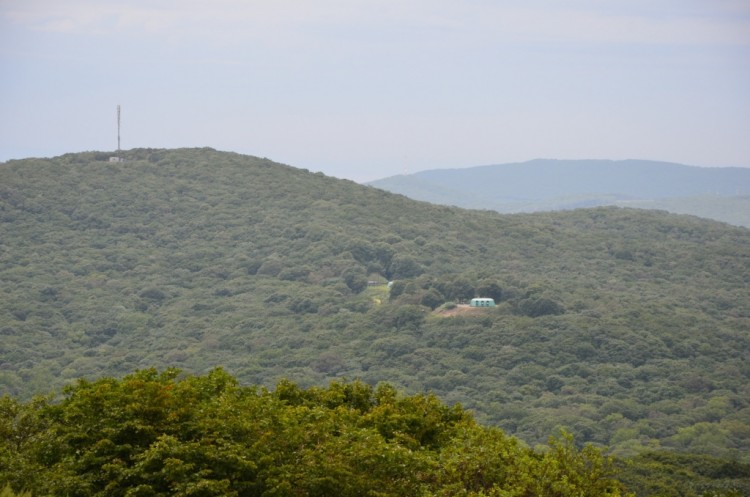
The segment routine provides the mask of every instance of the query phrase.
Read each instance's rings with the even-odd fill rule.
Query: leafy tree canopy
[[[82,380],[67,388],[60,402],[40,400],[22,404],[7,397],[0,399],[0,485],[7,485],[4,495],[23,489],[36,495],[63,496],[337,496],[551,496],[591,497],[628,495],[613,476],[611,462],[591,446],[578,451],[568,436],[551,442],[547,448],[532,450],[497,429],[481,427],[461,406],[448,407],[429,395],[403,396],[387,383],[374,388],[359,382],[333,383],[326,388],[304,389],[286,380],[273,391],[239,386],[234,378],[219,368],[203,376],[179,376],[176,370],[157,371],[150,368],[120,379],[106,378],[91,382]]]

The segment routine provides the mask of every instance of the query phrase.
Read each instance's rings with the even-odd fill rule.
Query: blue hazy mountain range
[[[486,209],[509,213],[567,209],[611,205],[667,210],[671,212],[695,215],[750,227],[750,168],[728,167],[698,167],[666,162],[639,160],[564,160],[538,159],[527,162],[481,166],[458,169],[429,170],[407,175],[398,175],[370,182],[369,185],[419,200],[474,209]]]

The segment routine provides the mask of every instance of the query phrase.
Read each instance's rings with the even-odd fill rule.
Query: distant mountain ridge
[[[750,226],[750,168],[729,167],[713,168],[690,166],[675,163],[641,160],[568,160],[536,159],[528,162],[480,166],[460,169],[429,170],[409,175],[398,175],[367,183],[372,186],[420,200],[468,208],[496,210],[500,212],[528,212],[611,205],[662,209],[677,213],[691,214],[739,225]]]

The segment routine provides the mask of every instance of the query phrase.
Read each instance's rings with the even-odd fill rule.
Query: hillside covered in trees
[[[583,209],[567,212],[509,215],[426,204],[372,188],[252,157],[206,149],[124,151],[125,162],[108,162],[109,154],[84,153],[0,163],[0,392],[24,400],[85,378],[120,377],[139,369],[175,367],[199,375],[221,365],[243,385],[274,385],[284,377],[306,389],[346,377],[372,385],[385,381],[408,393],[433,392],[450,405],[459,402],[483,423],[496,425],[534,446],[564,427],[578,441],[606,445],[618,456],[662,448],[748,462],[750,451],[750,290],[750,231],[692,217],[620,208]],[[499,304],[494,308],[448,318],[440,312],[474,296],[492,296]]]

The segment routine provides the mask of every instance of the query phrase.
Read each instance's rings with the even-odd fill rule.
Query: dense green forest
[[[433,392],[450,405],[460,403],[482,423],[497,426],[534,446],[564,428],[577,440],[607,446],[615,456],[631,456],[660,448],[750,463],[750,231],[696,218],[643,210],[607,208],[515,215],[431,205],[372,188],[252,157],[206,149],[157,150],[141,149],[122,152],[126,162],[108,162],[109,154],[91,152],[0,163],[0,391],[24,401],[84,378],[121,377],[137,369],[174,367],[199,375],[221,365],[243,385],[274,385],[284,377],[304,388],[327,385],[333,379],[356,379],[373,386],[385,380],[408,393]],[[492,296],[498,307],[448,317],[457,303],[475,296]]]

